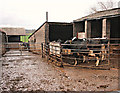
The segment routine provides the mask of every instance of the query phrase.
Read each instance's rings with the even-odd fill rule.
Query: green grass
[[[28,40],[29,36],[33,33],[29,33],[31,34],[24,36],[20,36],[20,41],[27,43],[28,43]]]

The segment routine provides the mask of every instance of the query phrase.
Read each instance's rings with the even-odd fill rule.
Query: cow
[[[84,39],[77,39],[75,36],[72,40],[68,40],[64,43],[66,44],[70,44],[68,45],[63,46],[64,49],[71,49],[73,53],[73,55],[75,58],[79,58],[79,57],[83,59],[83,63],[87,61],[86,59],[90,57],[92,57],[96,58],[97,62],[96,60],[96,66],[97,66],[99,65],[100,57],[102,61],[106,58],[106,53],[107,53],[105,49],[106,49],[107,46],[106,45],[108,42],[108,40],[106,39],[97,38],[93,39],[88,39],[82,38]],[[77,61],[78,60],[75,60],[75,64],[73,65],[77,65],[78,64]],[[70,45],[73,44],[75,45]],[[99,44],[101,45],[96,45]],[[98,49],[97,51],[95,50]]]

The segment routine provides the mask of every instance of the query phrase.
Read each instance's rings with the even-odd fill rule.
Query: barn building
[[[103,11],[100,11],[78,19],[73,21],[73,23],[69,23],[51,22],[46,22],[41,25],[35,32],[30,35],[29,39],[30,47],[31,47],[35,49],[33,50],[40,49],[40,44],[43,42],[48,43],[52,41],[62,40],[63,42],[77,36],[79,37],[90,38],[120,38],[120,30],[119,32],[120,26],[119,27],[120,21],[120,8],[116,8],[112,9]],[[35,45],[36,44],[38,45]]]
[[[73,27],[72,23],[67,23],[53,22],[46,22],[42,24],[29,38],[30,41],[34,40],[32,39],[37,39],[35,40],[37,44],[38,43],[44,42],[47,43],[52,41],[56,41],[60,39],[60,40],[64,41],[69,39],[73,37]]]
[[[112,9],[103,11],[98,11],[100,12],[94,13],[89,15],[73,21],[73,36],[78,36],[76,35],[80,36],[80,34],[85,33],[85,38],[105,38],[103,37],[112,38],[120,38],[120,30],[119,32],[120,26],[120,8],[116,8]]]
[[[39,51],[40,47],[39,44],[40,46],[42,42],[47,43],[54,41],[61,40],[64,42],[65,41],[72,38],[73,36],[73,27],[72,23],[68,23],[56,22],[47,22],[43,23],[31,36],[30,34],[29,40],[30,46],[33,50],[33,47],[36,51],[38,49]]]
[[[23,28],[2,28],[6,33],[8,38],[8,42],[21,42],[21,36],[25,36],[26,34],[25,29]]]
[[[120,50],[120,44],[119,46],[120,42],[120,8],[116,8],[112,9],[103,11],[98,11],[100,12],[94,13],[89,15],[78,19],[73,21],[73,36],[77,36],[79,38],[84,38],[82,37],[87,38],[108,38],[109,41],[110,39],[110,44],[109,49],[110,47],[109,55],[110,53],[110,59],[109,61],[111,65],[111,67],[119,68],[120,64],[119,66],[120,63],[118,55],[120,53],[119,48]]]
[[[8,49],[19,49],[19,43],[22,43],[21,38],[21,36],[25,36],[26,34],[25,29],[23,28],[2,28],[2,31],[3,29],[7,36],[8,45]]]

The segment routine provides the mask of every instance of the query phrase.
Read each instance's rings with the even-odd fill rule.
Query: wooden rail
[[[80,61],[80,64],[84,63],[83,61],[85,61],[83,60],[87,61],[87,63],[91,63],[89,61],[97,61],[99,60],[98,64],[97,62],[95,62],[94,66],[98,66],[99,63],[106,63],[102,65],[110,65],[110,60],[114,58],[110,56],[113,55],[118,55],[119,53],[118,54],[116,53],[110,52],[114,50],[110,47],[113,46],[120,46],[120,42],[113,44],[113,43],[111,44],[109,39],[107,44],[91,44],[87,43],[86,46],[89,47],[89,46],[93,47],[91,46],[96,47],[102,47],[100,48],[96,48],[82,49],[75,49],[77,48],[71,49],[67,49],[67,48],[65,49],[64,46],[80,46],[85,44],[62,44],[58,42],[58,43],[60,45],[55,44],[54,46],[54,43],[57,43],[57,42],[53,42],[53,45],[52,43],[51,46],[49,44],[47,45],[44,43],[41,44],[42,48],[42,57],[43,57],[47,56],[47,60],[51,60],[54,61],[52,60],[56,61],[57,64],[59,60],[60,64],[61,63],[62,66],[64,62],[65,64],[65,60],[66,61],[72,60],[74,64],[72,65],[76,66],[76,65],[78,66],[79,64],[75,62],[77,61],[75,60]],[[91,53],[92,54],[95,56],[91,57],[87,56],[84,60],[84,55],[85,54],[91,55],[90,54],[90,51],[93,51],[97,53]],[[75,53],[80,54],[80,56],[81,57],[73,57],[73,56]],[[120,48],[117,48],[116,51],[120,51]],[[120,39],[116,38],[118,39],[110,39],[113,40],[120,40]],[[103,47],[101,46],[105,46],[105,48],[102,48]],[[81,54],[83,56],[82,58],[81,56]],[[66,50],[67,51],[64,51],[62,50]],[[99,39],[98,39],[96,40],[101,40]],[[66,55],[63,54],[67,53],[66,54]],[[99,57],[96,56],[99,55]],[[94,40],[93,38],[92,40]],[[101,64],[100,65],[101,67]]]

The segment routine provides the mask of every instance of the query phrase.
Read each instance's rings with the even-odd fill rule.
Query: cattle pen
[[[88,38],[86,44],[65,44],[58,42],[50,42],[49,44],[41,43],[42,55],[43,58],[47,58],[47,61],[51,62],[58,66],[76,66],[92,68],[96,68],[101,67],[101,68],[105,66],[108,70],[109,69],[111,68],[109,67],[118,68],[119,64],[118,62],[119,62],[120,50],[120,40],[119,38],[109,39],[104,39],[108,41],[105,43],[93,43],[95,44],[88,42],[91,40],[99,41],[102,39],[98,39]],[[70,46],[72,47],[67,47],[65,46]],[[81,48],[77,48],[80,46],[81,46]],[[82,48],[85,47],[87,48]]]

